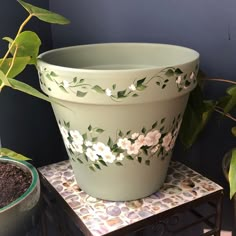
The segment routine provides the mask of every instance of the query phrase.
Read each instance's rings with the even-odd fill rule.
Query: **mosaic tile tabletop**
[[[167,178],[162,188],[157,192],[149,197],[138,200],[126,202],[112,202],[93,198],[81,190],[74,179],[73,171],[69,162],[70,161],[64,161],[39,168],[39,171],[56,190],[83,222],[92,235],[97,236],[105,235],[121,228],[142,220],[149,217],[191,201],[202,197],[217,191],[222,190],[222,187],[182,164],[178,162],[171,162],[169,169]]]

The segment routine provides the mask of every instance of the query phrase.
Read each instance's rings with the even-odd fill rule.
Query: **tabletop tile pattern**
[[[39,171],[64,199],[66,202],[82,221],[91,233],[92,235],[97,236],[105,235],[120,228],[170,209],[217,191],[222,190],[222,187],[203,176],[186,166],[178,162],[171,162],[166,180],[162,188],[157,192],[148,197],[139,200],[123,202],[114,202],[97,199],[90,196],[80,189],[75,180],[72,168],[68,160],[39,168]]]

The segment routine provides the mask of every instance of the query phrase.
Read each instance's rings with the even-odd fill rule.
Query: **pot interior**
[[[58,66],[81,69],[112,70],[121,70],[138,69],[164,67],[184,64],[198,59],[199,55],[196,51],[188,48],[173,45],[144,43],[107,43],[105,44],[95,44],[76,46],[57,49],[49,51],[40,55],[40,58],[46,63]]]

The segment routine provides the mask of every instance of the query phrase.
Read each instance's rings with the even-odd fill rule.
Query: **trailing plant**
[[[204,75],[200,73],[199,83],[195,90],[194,89],[190,95],[186,110],[184,115],[182,124],[179,136],[182,143],[186,149],[190,148],[194,143],[198,137],[201,132],[209,122],[211,118],[213,113],[218,113],[224,117],[229,119],[233,121],[233,125],[231,129],[231,132],[234,137],[236,137],[236,118],[231,114],[235,111],[236,105],[236,83],[235,81],[218,78],[208,78]],[[209,81],[221,83],[229,84],[225,92],[225,95],[213,100],[205,100],[204,97],[201,84]],[[234,196],[236,192],[236,146],[232,150],[228,176],[230,188],[230,199]]]
[[[21,0],[18,0],[22,7],[28,12],[28,16],[26,18],[21,24],[18,30],[14,39],[7,37],[2,38],[8,43],[8,48],[4,56],[0,60],[0,93],[5,87],[9,87],[12,89],[20,91],[27,94],[44,100],[48,102],[54,102],[54,100],[48,97],[36,89],[27,84],[20,81],[15,78],[25,70],[26,66],[31,65],[36,66],[37,59],[39,52],[41,41],[39,37],[36,33],[32,31],[24,30],[25,26],[31,19],[35,17],[42,21],[49,23],[55,24],[59,24],[63,25],[69,23],[69,20],[62,16],[56,13],[49,11],[45,9],[34,6]],[[28,160],[29,158],[10,150],[6,148],[0,148],[0,156],[8,156],[20,160]]]

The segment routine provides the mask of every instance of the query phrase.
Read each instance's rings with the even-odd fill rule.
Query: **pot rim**
[[[9,162],[14,164],[19,167],[24,166],[31,175],[32,176],[32,180],[31,184],[24,194],[23,194],[18,198],[6,206],[5,206],[2,208],[0,208],[0,213],[4,212],[13,207],[21,202],[34,190],[37,185],[37,183],[39,180],[39,176],[37,171],[35,167],[31,164],[25,161],[21,161],[15,160],[6,156],[2,156],[1,158],[0,156],[0,162]]]
[[[46,51],[42,53],[38,56],[38,62],[51,66],[57,69],[58,70],[62,70],[64,71],[65,69],[69,70],[73,72],[99,73],[105,74],[112,73],[125,73],[137,71],[144,71],[149,70],[149,71],[158,69],[163,68],[163,66],[158,66],[152,65],[154,66],[140,68],[112,69],[95,69],[77,68],[68,66],[64,66],[55,64],[48,62],[43,58],[51,54],[64,51],[67,50],[72,50],[72,51],[77,48],[82,48],[100,46],[100,47],[111,46],[121,45],[128,46],[145,46],[154,47],[158,46],[170,48],[174,48],[181,49],[187,51],[192,52],[193,56],[191,60],[187,61],[184,63],[170,63],[165,65],[164,67],[177,67],[185,64],[193,62],[199,60],[200,54],[195,50],[194,49],[183,46],[182,46],[171,44],[153,43],[137,42],[114,42],[110,43],[103,43],[85,44],[69,46],[57,48]]]

